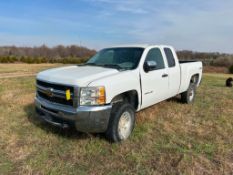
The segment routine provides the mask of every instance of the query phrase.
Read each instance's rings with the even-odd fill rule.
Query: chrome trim
[[[101,106],[79,106],[79,107],[74,109],[73,107],[67,108],[69,107],[59,104],[55,103],[51,103],[51,102],[41,98],[35,97],[35,101],[40,104],[39,108],[40,107],[41,109],[41,105],[47,108],[51,108],[52,110],[56,110],[61,111],[66,113],[70,113],[75,114],[79,112],[92,112],[105,110],[113,108],[112,107],[112,105],[110,104],[105,105]],[[42,110],[46,110],[47,113],[47,110],[43,108],[42,109]],[[48,111],[51,113],[53,112]]]
[[[88,112],[86,111],[92,112],[106,110],[112,108],[112,105],[110,104],[106,105],[100,106],[80,106],[78,107],[78,111],[85,111]]]
[[[51,91],[52,95],[52,96],[61,98],[66,99],[66,93],[64,91],[56,90],[57,89],[43,87],[39,85],[36,85],[38,91],[43,92],[41,93],[47,94],[48,91]],[[71,96],[73,100],[73,93],[71,93]],[[58,95],[61,94],[63,95]]]
[[[43,91],[51,90],[52,89],[52,93],[53,92],[61,94],[66,95],[66,92],[65,91],[57,90],[53,88],[48,88],[40,86],[41,85],[36,85],[36,87]],[[70,94],[73,96],[73,93]]]
[[[77,108],[79,103],[79,95],[80,91],[79,90],[80,88],[78,86],[65,84],[61,83],[58,83],[46,80],[36,78],[36,84],[37,90],[38,90],[43,93],[46,93],[44,92],[39,90],[39,89],[46,90],[51,88],[49,88],[43,87],[37,84],[37,80],[40,81],[47,83],[48,83],[56,85],[67,86],[73,87],[73,93],[71,93],[71,97],[73,101],[73,106],[71,106],[72,107]],[[71,107],[68,105],[66,105],[62,104],[49,101],[41,97],[40,98],[44,100],[45,100],[50,103],[63,106],[66,107]],[[66,95],[64,91],[56,90],[53,89],[53,91],[54,93],[58,93],[61,94]],[[66,96],[62,97],[64,96],[59,96],[58,94],[53,94],[53,96],[61,98],[66,99]],[[38,93],[37,95],[39,96]]]

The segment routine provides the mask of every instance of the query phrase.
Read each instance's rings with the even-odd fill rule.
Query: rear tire
[[[113,142],[119,142],[127,139],[131,134],[134,128],[135,122],[135,110],[130,104],[126,103],[119,103],[114,105],[112,110],[111,115],[109,122],[108,128],[105,134],[107,138],[107,139]]]
[[[196,91],[196,85],[194,83],[190,83],[188,90],[182,93],[181,94],[181,99],[182,103],[184,103],[188,104],[193,103],[194,99],[195,99]]]

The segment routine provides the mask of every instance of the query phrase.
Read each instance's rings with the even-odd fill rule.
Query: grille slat
[[[53,95],[57,97],[66,99],[66,93],[64,91],[56,90],[53,89]],[[39,91],[43,93],[45,93],[51,88],[40,87],[42,86],[37,85],[37,91]],[[73,93],[71,93],[71,97],[73,98]]]
[[[65,85],[58,84],[54,84],[38,80],[36,85],[37,89],[37,95],[42,98],[50,102],[56,103],[69,106],[74,106],[74,87]],[[71,99],[69,100],[66,99],[66,90],[70,90],[71,95]]]

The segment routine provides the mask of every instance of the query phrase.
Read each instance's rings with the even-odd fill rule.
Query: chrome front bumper
[[[111,111],[112,106],[110,105],[98,106],[79,106],[78,108],[68,107],[64,107],[63,105],[55,104],[49,102],[40,98],[36,97],[35,100],[36,111],[38,116],[45,121],[53,125],[55,125],[61,127],[69,127],[70,125],[74,125],[77,130],[83,132],[98,133],[105,132],[107,129]]]

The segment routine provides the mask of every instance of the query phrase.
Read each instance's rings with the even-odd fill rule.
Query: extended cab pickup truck
[[[135,120],[135,112],[136,112],[177,95],[181,93],[181,101],[185,103],[192,103],[194,100],[196,89],[199,85],[202,77],[202,62],[188,61],[178,61],[176,53],[173,47],[161,45],[131,45],[127,46],[121,46],[103,49],[90,59],[84,64],[51,69],[38,73],[36,80],[36,86],[37,90],[35,99],[36,111],[39,117],[51,124],[65,128],[73,125],[79,131],[84,132],[105,133],[107,138],[114,142],[118,142],[127,139],[133,131]]]

